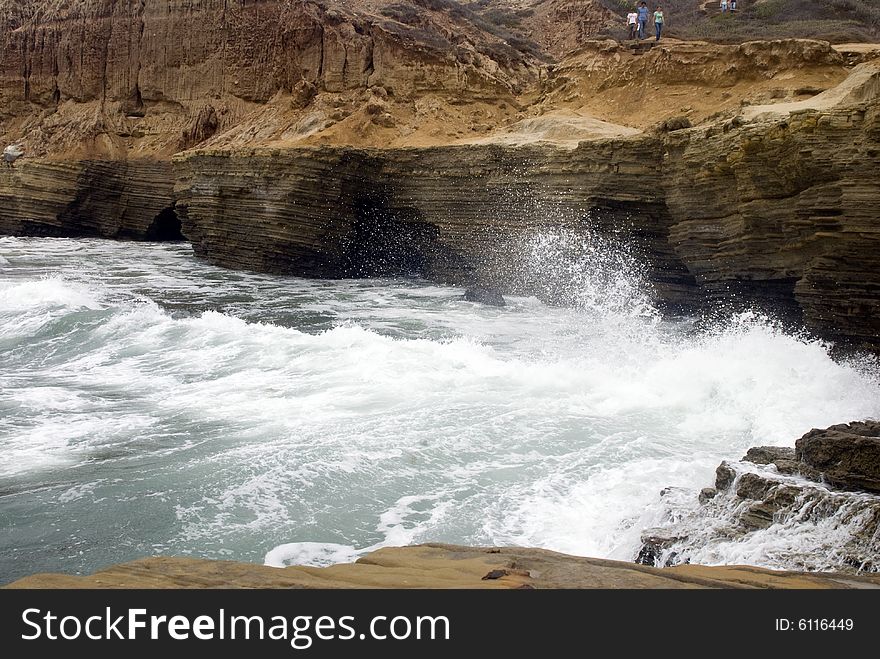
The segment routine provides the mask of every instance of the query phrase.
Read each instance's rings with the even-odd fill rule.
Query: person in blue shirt
[[[649,10],[646,2],[642,1],[639,6],[637,11],[638,17],[638,35],[639,39],[645,39],[646,27],[649,17]]]

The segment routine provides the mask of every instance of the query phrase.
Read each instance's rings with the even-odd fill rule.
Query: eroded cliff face
[[[396,95],[442,91],[465,99],[484,95],[492,98],[519,91],[537,77],[537,59],[459,16],[423,8],[410,23],[398,21],[381,12],[386,3],[365,1],[331,5],[300,0],[146,0],[135,2],[84,0],[59,4],[45,0],[5,0],[0,3],[0,120],[19,119],[18,129],[27,133],[32,155],[58,156],[60,151],[111,155],[174,152],[185,146],[177,130],[197,121],[209,105],[216,115],[216,130],[231,126],[282,93],[294,104],[306,85],[332,94],[378,86]]]
[[[827,338],[880,346],[880,316],[877,312],[880,287],[880,184],[876,176],[880,162],[880,104],[875,94],[880,81],[880,67],[865,65],[852,74],[860,91],[843,104],[824,108],[821,102],[802,106],[756,109],[751,120],[736,119],[720,125],[669,135],[664,165],[669,211],[677,219],[669,231],[672,245],[705,291],[721,300],[736,292],[766,302],[769,308],[791,307],[813,331]]]
[[[647,274],[662,299],[674,305],[692,304],[699,293],[692,276],[673,251],[668,240],[669,217],[660,187],[622,185],[621,176],[659,177],[662,142],[658,139],[586,141],[573,150],[538,144],[512,149],[490,144],[392,150],[312,148],[256,151],[245,154],[207,151],[189,153],[176,158],[178,209],[184,219],[184,233],[193,241],[196,253],[225,266],[311,276],[374,276],[408,274],[459,284],[482,281],[507,292],[538,293],[563,303],[565,291],[554,290],[552,283],[538,279],[528,262],[542,233],[562,229],[577,234],[613,234],[647,263]]]
[[[97,237],[150,240],[182,240],[179,218],[175,214],[171,163],[149,158],[117,161],[47,161],[37,162],[5,172],[0,187],[1,220],[0,233],[23,236],[81,237]]]
[[[548,142],[510,145],[489,141],[445,147],[398,149],[261,149],[244,153],[220,149],[187,152],[176,158],[178,208],[185,213],[184,231],[194,239],[197,253],[224,265],[316,276],[415,274],[454,283],[488,282],[506,292],[555,293],[528,275],[527,253],[533,237],[553,227],[611,235],[636,251],[660,300],[676,307],[692,306],[706,299],[769,310],[806,326],[821,337],[876,348],[880,334],[876,311],[880,281],[877,161],[880,66],[870,62],[855,69],[844,83],[812,99],[765,106],[751,106],[695,128],[579,141],[574,148]],[[387,262],[364,251],[365,239]]]
[[[279,91],[289,91],[303,79],[330,92],[378,84],[403,92],[410,88],[458,90],[465,94],[519,85],[534,75],[534,59],[470,24],[467,19],[425,10],[419,14],[423,19],[421,31],[380,11],[386,3],[363,1],[332,6],[318,2],[277,0],[143,0],[136,2],[94,0],[60,3],[43,0],[5,0],[0,6],[3,29],[2,85],[5,104],[30,103],[47,106],[69,99],[130,102],[133,108],[141,103],[198,101],[230,95],[246,101],[266,102]]]
[[[0,178],[0,232],[29,235],[82,235],[145,237],[157,216],[174,205],[170,155],[225,133],[225,144],[247,145],[270,139],[298,139],[332,123],[330,112],[358,112],[372,131],[384,131],[380,123],[391,117],[363,91],[370,87],[402,99],[439,97],[456,101],[509,98],[538,78],[537,60],[523,43],[519,51],[497,36],[472,24],[468,16],[423,7],[402,22],[383,9],[388,3],[365,1],[333,5],[297,0],[146,0],[135,2],[96,0],[58,3],[47,0],[0,0],[0,142],[21,142],[28,156]],[[305,111],[319,92],[327,109]]]
[[[609,237],[632,252],[661,301],[675,307],[695,307],[707,299],[760,305],[803,322],[822,337],[880,347],[877,214],[878,90],[875,49],[833,49],[828,43],[798,40],[721,46],[698,43],[665,43],[646,54],[611,41],[585,42],[609,16],[590,1],[511,5],[507,14],[532,19],[511,32],[486,22],[497,1],[475,12],[451,2],[361,0],[346,4],[297,1],[12,2],[0,0],[0,141],[24,143],[26,157],[0,173],[0,234],[175,238],[178,222],[199,255],[226,266],[319,277],[415,274],[458,284],[479,280],[509,292],[534,293],[564,304],[566,296],[524,267],[541,233],[562,228],[577,235]],[[561,29],[577,6],[589,16],[576,32]]]

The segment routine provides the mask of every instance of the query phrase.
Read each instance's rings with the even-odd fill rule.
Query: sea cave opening
[[[418,277],[425,276],[430,266],[439,230],[436,226],[421,219],[421,214],[414,208],[389,208],[385,199],[368,198],[359,200],[355,205],[355,221],[346,251],[343,267],[344,275],[350,277],[393,277],[397,276]]]
[[[186,240],[181,231],[182,226],[179,218],[173,207],[167,207],[160,212],[153,220],[147,230],[144,237],[146,241],[167,242],[176,242]]]

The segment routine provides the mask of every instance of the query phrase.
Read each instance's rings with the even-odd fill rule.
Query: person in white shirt
[[[638,14],[634,11],[632,11],[627,14],[627,24],[629,31],[629,39],[636,39],[637,28],[637,24]]]

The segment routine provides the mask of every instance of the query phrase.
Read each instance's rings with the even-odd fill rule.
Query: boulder
[[[719,491],[724,491],[729,489],[733,482],[736,476],[735,470],[724,460],[716,469],[716,477],[715,488]]]
[[[479,286],[474,286],[467,288],[463,297],[465,301],[477,302],[488,306],[505,307],[506,303],[501,293],[496,290]]]
[[[795,452],[794,448],[786,447],[759,446],[750,448],[741,460],[746,461],[756,464],[769,464],[777,462],[779,460],[795,460]]]
[[[870,492],[880,492],[880,422],[869,421],[831,426],[823,430],[814,429],[807,433],[796,442],[796,457],[803,475],[814,480],[822,480],[837,488],[862,490]]]

